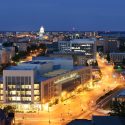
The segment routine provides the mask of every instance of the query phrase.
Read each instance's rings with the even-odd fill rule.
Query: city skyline
[[[63,0],[59,0],[61,1],[54,0],[53,2],[48,0],[39,0],[35,1],[31,0],[25,1],[24,0],[20,1],[12,0],[14,1],[4,0],[0,0],[0,18],[1,16],[0,25],[0,30],[7,31],[34,31],[39,30],[40,25],[43,25],[47,31],[71,31],[74,29],[77,31],[102,31],[100,30],[124,31],[125,29],[124,25],[125,20],[125,16],[123,14],[124,10],[125,1],[121,0],[120,1],[107,0],[103,1],[97,0],[92,1],[88,0],[81,0],[75,1],[67,0],[69,1]]]
[[[70,0],[0,0],[0,125],[70,125],[82,124],[93,125],[125,125],[125,48],[125,17],[123,13],[125,10],[125,0]]]

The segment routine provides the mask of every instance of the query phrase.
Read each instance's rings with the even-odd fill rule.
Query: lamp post
[[[62,122],[63,124],[64,120],[63,115],[61,112],[61,117],[60,122]]]
[[[48,120],[49,125],[51,124],[50,117],[50,112],[49,105],[48,103],[48,108],[49,118],[49,122]]]

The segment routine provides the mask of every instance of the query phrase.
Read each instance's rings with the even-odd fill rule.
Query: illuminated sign
[[[80,76],[76,73],[71,73],[73,74],[63,76],[63,77],[54,82],[56,84],[66,81],[67,81],[74,78],[78,78]]]

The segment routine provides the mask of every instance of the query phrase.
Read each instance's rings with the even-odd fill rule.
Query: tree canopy
[[[119,101],[116,99],[113,101],[112,102],[110,108],[111,108],[111,112],[109,114],[112,116],[120,116],[125,117],[125,101]]]
[[[15,111],[15,107],[11,106],[12,105],[8,105],[4,107],[3,110],[4,111],[6,115],[10,113],[14,113]]]

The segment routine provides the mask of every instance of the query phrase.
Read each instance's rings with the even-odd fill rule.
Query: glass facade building
[[[30,71],[26,70],[4,70],[3,84],[4,86],[3,85],[4,91],[4,102],[9,103],[28,103],[39,102],[40,100],[39,83],[35,84],[34,74],[34,70],[28,70]]]

